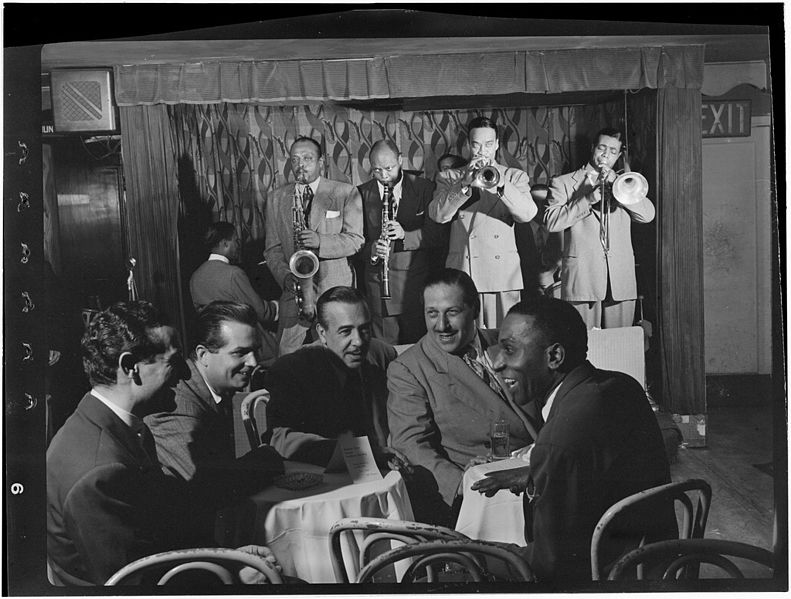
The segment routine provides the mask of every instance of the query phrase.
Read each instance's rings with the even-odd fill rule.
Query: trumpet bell
[[[500,182],[500,173],[494,166],[485,166],[477,171],[475,175],[476,180],[480,183],[483,188],[490,189],[498,186]]]
[[[319,268],[319,261],[317,256],[310,250],[298,250],[293,254],[289,260],[289,269],[293,275],[300,279],[307,279],[313,277],[317,272]]]
[[[638,172],[626,172],[617,177],[612,186],[612,193],[614,198],[620,203],[624,205],[630,205],[635,204],[642,200],[647,196],[648,190],[648,184],[646,178]]]

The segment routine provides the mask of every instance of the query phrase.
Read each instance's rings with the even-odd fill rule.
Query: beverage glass
[[[496,460],[510,458],[510,436],[508,423],[501,419],[492,424],[490,433],[491,449],[491,457]]]

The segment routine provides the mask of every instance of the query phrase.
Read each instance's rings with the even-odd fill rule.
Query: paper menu
[[[327,472],[342,470],[344,464],[354,483],[361,483],[382,480],[382,476],[375,461],[370,443],[367,436],[354,437],[349,433],[344,433],[338,437],[335,451],[326,468]]]

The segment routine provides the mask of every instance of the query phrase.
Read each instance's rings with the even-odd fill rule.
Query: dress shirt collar
[[[465,353],[469,352],[470,349],[474,349],[476,354],[475,360],[486,367],[486,358],[485,358],[479,333],[476,329],[475,335],[472,341],[468,346]]]
[[[91,394],[104,404],[120,418],[132,431],[137,432],[143,427],[143,420],[137,416],[123,409],[111,401],[94,388],[91,389]]]
[[[218,406],[222,400],[222,397],[216,393],[203,374],[196,364],[196,370],[200,375],[209,390],[212,397]]]
[[[230,264],[229,259],[225,256],[219,254],[211,253],[208,258],[209,261],[213,260],[218,261],[225,262],[223,263]]]
[[[394,201],[397,205],[401,198],[402,192],[404,176],[402,171],[401,176],[395,186],[393,186],[392,191],[393,195],[392,196]],[[381,182],[377,180],[377,185],[380,197],[382,199],[384,191],[384,186]]]
[[[306,186],[310,187],[315,198],[321,178],[321,175],[315,180]],[[301,194],[306,185],[297,182],[296,187]]]
[[[546,422],[550,413],[552,405],[560,387],[562,385],[562,381],[558,383],[549,395],[544,405],[541,410],[541,413],[543,421]]]

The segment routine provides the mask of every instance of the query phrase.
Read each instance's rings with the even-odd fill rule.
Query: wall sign
[[[751,135],[751,100],[723,100],[719,101],[703,101],[701,107],[702,138],[739,137]]]

